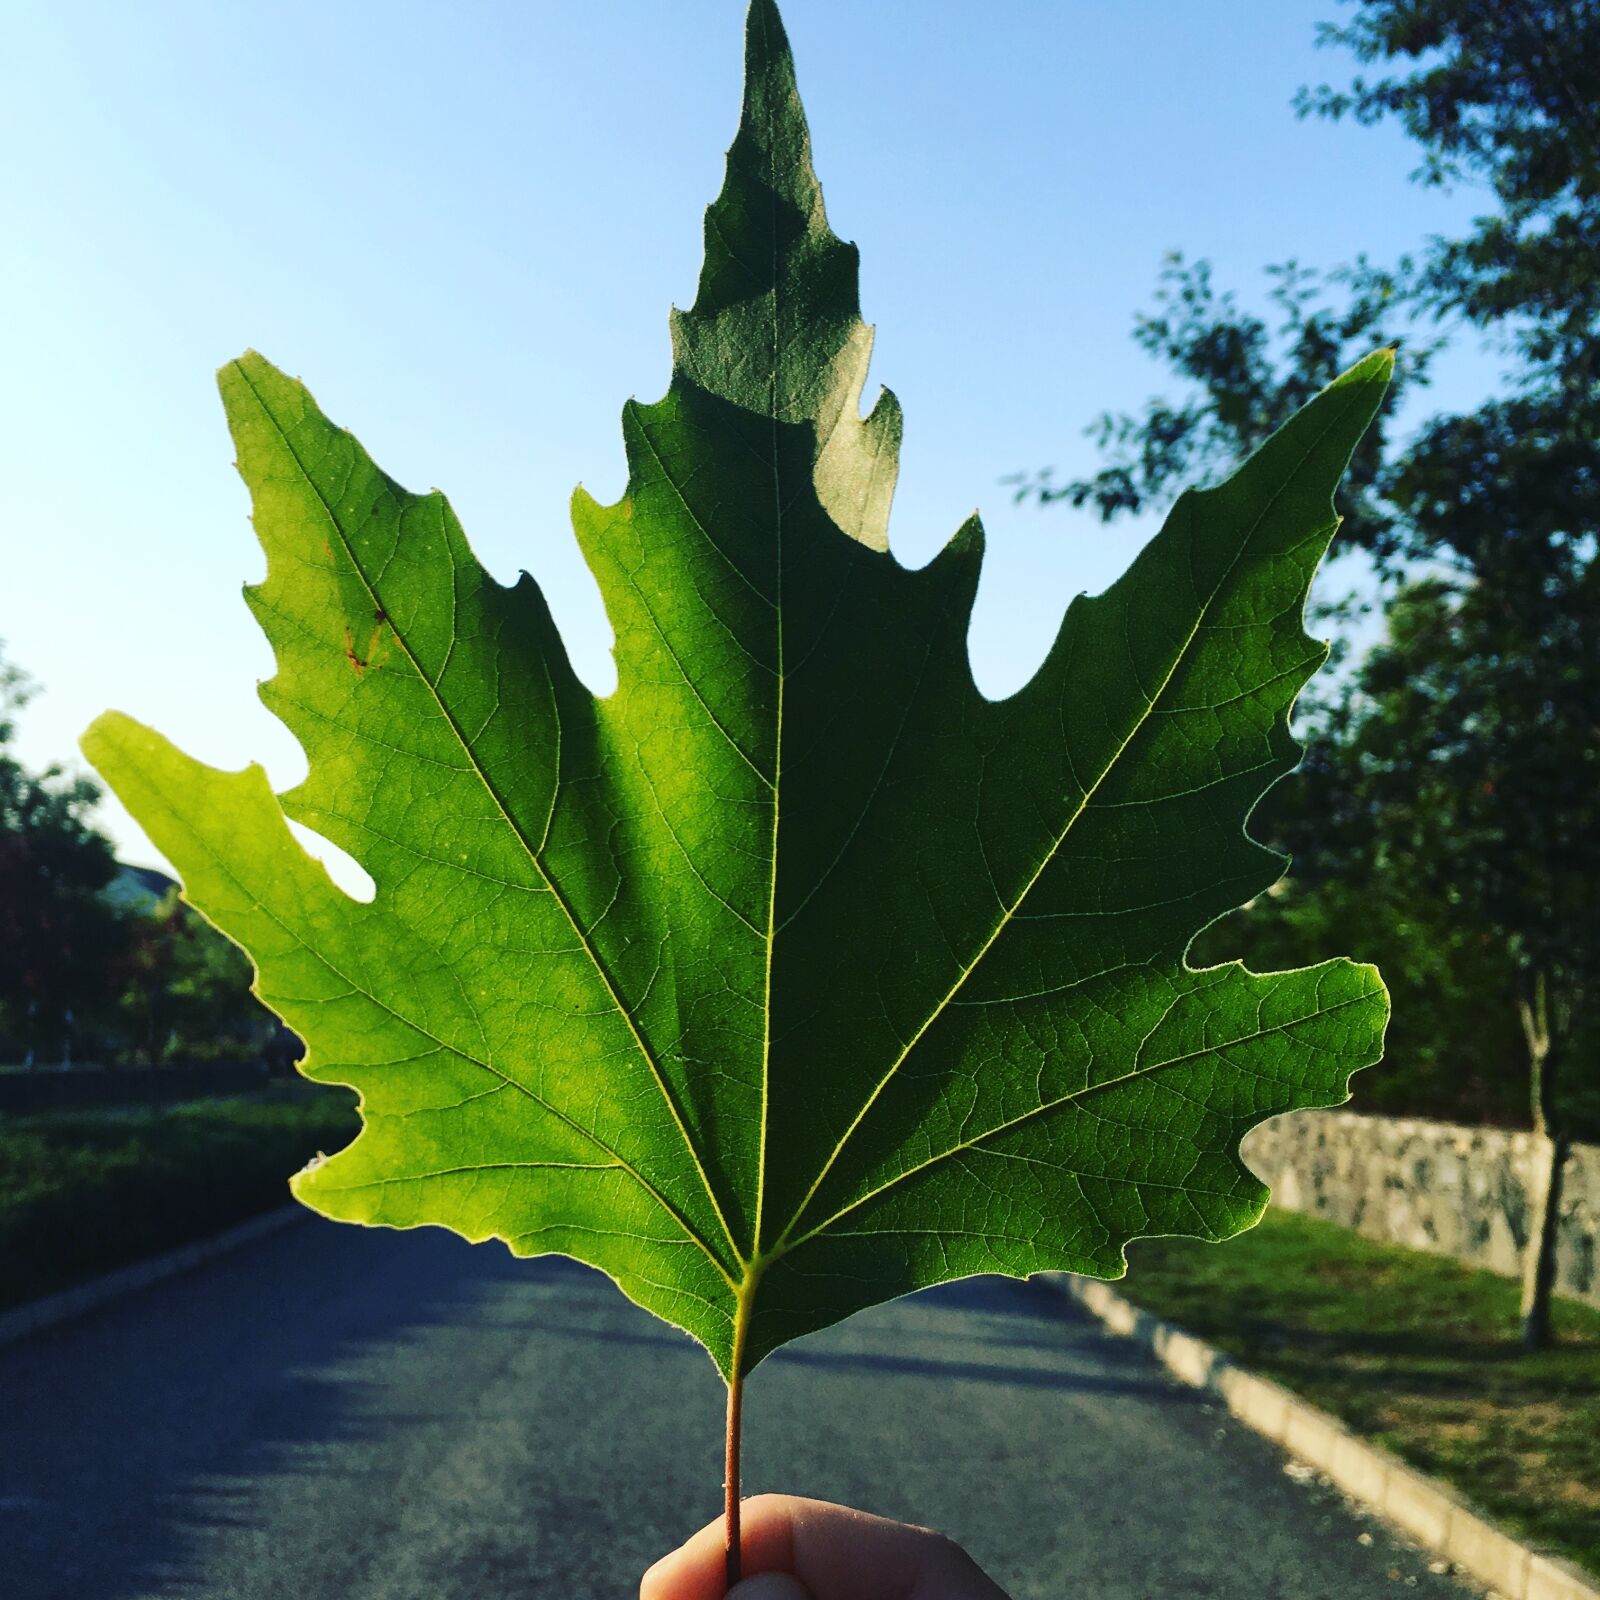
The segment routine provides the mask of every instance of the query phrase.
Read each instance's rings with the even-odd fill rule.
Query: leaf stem
[[[726,1589],[731,1590],[741,1579],[740,1459],[745,1348],[755,1296],[756,1274],[752,1272],[741,1287],[736,1309],[726,1415],[724,1500]]]
[[[741,1579],[740,1465],[740,1446],[743,1376],[737,1373],[728,1386],[725,1470],[725,1559],[726,1587],[731,1590]]]

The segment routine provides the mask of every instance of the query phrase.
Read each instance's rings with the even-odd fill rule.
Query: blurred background
[[[1279,886],[1202,934],[1189,958],[1283,968],[1347,951],[1381,966],[1395,1005],[1386,1062],[1357,1080],[1354,1113],[1256,1149],[1282,1206],[1225,1283],[1172,1244],[1135,1250],[1132,1290],[1270,1368],[1569,1553],[1600,1567],[1600,953],[1600,578],[1600,5],[1587,0],[1231,0],[891,7],[795,0],[786,9],[834,229],[862,245],[864,314],[879,327],[875,365],[909,419],[892,534],[899,559],[921,565],[978,503],[991,539],[970,638],[975,677],[995,697],[1027,681],[1073,593],[1113,582],[1184,485],[1217,481],[1341,369],[1380,344],[1400,354],[1393,399],[1357,455],[1310,620],[1332,654],[1295,713],[1306,763],[1260,805],[1251,830],[1294,860]],[[114,704],[221,767],[261,760],[280,789],[304,772],[300,751],[253,694],[272,662],[237,593],[262,567],[209,373],[249,345],[298,375],[402,483],[446,488],[489,569],[539,579],[584,679],[611,687],[610,631],[564,515],[575,482],[607,501],[622,492],[621,402],[667,385],[666,306],[693,298],[701,208],[715,191],[739,96],[739,7],[730,0],[555,5],[72,3],[11,10],[0,88],[5,143],[0,514],[0,1307],[19,1304],[282,1203],[284,1175],[353,1131],[351,1097],[295,1083],[298,1043],[249,994],[249,962],[182,904],[163,860],[75,754],[81,728]],[[1388,1364],[1389,1395],[1331,1376],[1386,1309],[1403,1329],[1452,1328],[1462,1350],[1502,1350],[1484,1414],[1449,1411],[1452,1366]],[[339,882],[360,889],[360,868],[307,835]],[[1489,1436],[1515,1470],[1483,1466]]]

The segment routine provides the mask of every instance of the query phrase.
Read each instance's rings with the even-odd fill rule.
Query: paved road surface
[[[0,1350],[0,1592],[10,1600],[127,1600],[196,1595],[221,1600],[570,1600],[632,1596],[641,1569],[719,1509],[722,1388],[699,1348],[630,1305],[602,1278],[565,1262],[515,1263],[497,1247],[471,1248],[440,1232],[371,1232],[308,1220],[73,1326]],[[1310,1600],[1467,1593],[1324,1491],[1285,1476],[1281,1457],[1048,1289],[981,1279],[873,1311],[768,1360],[747,1391],[746,1488],[805,1492],[940,1526],[963,1542],[1017,1600],[1180,1600],[1201,1596]]]

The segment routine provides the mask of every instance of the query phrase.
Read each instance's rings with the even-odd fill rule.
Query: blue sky
[[[261,759],[280,788],[304,771],[299,749],[253,694],[272,661],[237,592],[262,571],[211,374],[247,345],[307,380],[323,405],[409,487],[446,489],[485,563],[504,580],[526,567],[545,587],[580,672],[599,690],[612,683],[608,628],[565,518],[574,483],[610,500],[624,483],[618,410],[629,394],[654,399],[668,382],[667,307],[693,300],[701,222],[738,114],[741,0],[519,0],[145,1],[139,5],[59,0],[11,11],[0,77],[0,136],[7,151],[0,332],[0,639],[47,691],[24,715],[19,749],[31,764],[74,758],[77,732],[108,704],[132,712],[220,767]],[[1039,660],[1073,591],[1104,587],[1152,528],[1105,530],[1085,515],[1014,507],[998,480],[1019,467],[1090,468],[1085,422],[1170,386],[1127,337],[1168,249],[1213,257],[1219,280],[1258,297],[1263,264],[1288,257],[1329,266],[1364,251],[1383,261],[1471,217],[1475,195],[1425,192],[1407,182],[1415,151],[1396,130],[1297,122],[1288,105],[1297,84],[1347,75],[1342,54],[1312,49],[1316,20],[1339,13],[1333,0],[921,0],[790,0],[785,8],[834,229],[862,245],[864,314],[879,327],[874,376],[900,394],[908,424],[892,539],[903,560],[919,565],[978,504],[992,540],[970,641],[976,677],[987,693],[1015,688]],[[1431,404],[1469,405],[1493,379],[1493,359],[1464,350],[1442,364]],[[130,819],[109,801],[102,817],[128,860],[160,862]]]

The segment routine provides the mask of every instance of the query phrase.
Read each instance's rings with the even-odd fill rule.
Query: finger
[[[727,1600],[812,1600],[810,1593],[794,1576],[775,1572],[767,1572],[744,1580],[728,1593]]]
[[[830,1503],[769,1494],[743,1504],[742,1566],[748,1576],[772,1572],[793,1574],[818,1600],[1005,1600],[1005,1596],[956,1545],[929,1530],[911,1527]],[[720,1520],[707,1525],[681,1548],[652,1567],[641,1584],[641,1600],[724,1600],[724,1527]]]
[[[640,1600],[724,1600],[726,1589],[725,1523],[720,1517],[705,1525],[678,1549],[655,1563],[641,1580]],[[781,1545],[773,1540],[773,1519],[755,1510],[766,1496],[742,1502],[741,1566],[746,1575],[789,1571],[789,1547],[785,1532]]]

